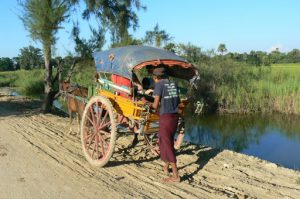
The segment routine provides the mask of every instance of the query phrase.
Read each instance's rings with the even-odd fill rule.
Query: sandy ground
[[[280,167],[274,164],[252,157],[226,150],[220,151],[205,147],[200,147],[188,145],[183,146],[178,152],[178,164],[182,182],[178,183],[166,184],[161,181],[164,176],[162,169],[162,162],[143,146],[143,140],[133,149],[128,148],[132,135],[120,134],[117,143],[117,148],[109,164],[104,168],[95,168],[88,164],[83,155],[79,135],[68,135],[68,118],[55,114],[41,114],[39,110],[40,102],[30,100],[20,97],[11,97],[1,94],[0,99],[0,198],[92,198],[222,198],[300,198],[300,172]]]

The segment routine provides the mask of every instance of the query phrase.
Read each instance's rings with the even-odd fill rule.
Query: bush
[[[21,70],[18,74],[18,78],[15,83],[16,87],[18,87],[20,91],[23,95],[32,96],[37,96],[43,94],[44,88],[44,84],[43,80],[44,70],[28,70],[30,71]]]
[[[96,75],[96,70],[94,61],[89,59],[85,59],[87,60],[81,60],[76,66],[73,73],[71,80],[71,82],[76,83],[83,86],[88,87],[88,86],[93,84],[95,73]]]
[[[15,80],[16,82],[17,76],[15,72],[14,72],[0,72],[0,87],[13,87],[14,85]]]

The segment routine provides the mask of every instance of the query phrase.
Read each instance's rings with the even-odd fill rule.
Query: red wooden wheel
[[[116,135],[116,120],[114,110],[112,105],[110,101],[105,97],[99,96],[95,96],[90,99],[85,108],[82,119],[81,124],[81,139],[83,151],[86,158],[92,165],[101,167],[107,164],[113,153],[115,147]]]

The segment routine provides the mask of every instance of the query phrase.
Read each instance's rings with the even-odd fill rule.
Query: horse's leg
[[[72,112],[70,108],[69,111],[69,134],[72,134]]]
[[[77,111],[76,115],[77,123],[77,132],[79,135],[80,131],[80,125],[79,114]]]

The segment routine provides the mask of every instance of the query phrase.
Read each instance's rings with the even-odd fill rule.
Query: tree
[[[105,30],[101,28],[100,28],[97,30],[90,27],[92,32],[92,35],[90,39],[88,40],[81,38],[80,39],[79,33],[80,35],[80,30],[78,24],[75,24],[72,31],[72,36],[75,43],[75,50],[79,57],[86,59],[84,58],[92,59],[92,53],[96,50],[101,50],[105,42]]]
[[[164,49],[170,52],[177,54],[178,52],[178,46],[174,43],[171,42],[171,43],[166,44],[164,47]]]
[[[30,45],[29,47],[25,47],[21,49],[20,48],[19,60],[20,68],[22,69],[29,70],[27,69],[41,68],[41,67],[43,63],[43,59],[42,50],[38,48],[36,48]]]
[[[14,70],[19,70],[20,68],[20,61],[19,57],[13,57],[12,59],[14,66]]]
[[[283,54],[285,53],[281,53],[278,48],[276,50],[271,52],[270,54],[269,52],[269,57],[271,64],[280,63],[281,63],[285,55]]]
[[[153,30],[154,31],[146,31],[146,34],[144,39],[146,43],[150,44],[148,45],[152,45],[154,44],[157,48],[161,47],[162,43],[166,44],[168,44],[166,43],[173,39],[172,38],[165,30],[161,30],[160,31],[158,23],[156,25]]]
[[[43,112],[50,112],[56,92],[53,87],[54,82],[57,78],[52,77],[52,66],[50,62],[52,54],[51,48],[55,43],[57,39],[55,36],[58,30],[62,28],[61,23],[65,21],[69,16],[70,9],[75,0],[25,0],[19,2],[23,12],[20,17],[25,27],[29,31],[31,39],[38,41],[42,44],[43,48],[45,68],[45,78],[44,80],[45,84],[44,91],[45,95],[43,107]]]
[[[127,35],[129,36],[124,40],[121,42],[117,43],[113,43],[111,46],[111,48],[120,47],[130,45],[142,45],[143,43],[144,42],[140,39],[135,38],[131,35]]]
[[[188,43],[187,45],[183,44],[179,44],[178,47],[178,54],[184,58],[188,61],[192,63],[195,63],[200,62],[201,58],[205,55],[201,52],[201,48],[192,44]]]
[[[298,49],[293,49],[292,51],[288,52],[286,58],[287,56],[287,62],[291,63],[295,63],[300,62],[300,50]]]
[[[225,52],[227,52],[227,49],[225,44],[221,43],[218,47],[218,50],[216,50],[222,54],[220,55],[224,55]]]
[[[83,12],[83,16],[86,20],[90,18],[91,14],[95,15],[96,18],[100,20],[101,24],[108,28],[111,32],[111,36],[112,46],[116,43],[125,43],[123,42],[129,38],[128,30],[131,26],[135,31],[138,26],[138,18],[134,10],[146,9],[146,7],[141,4],[140,0],[121,0],[123,1],[117,0],[85,0],[86,6],[87,4],[87,9]]]
[[[248,63],[255,66],[261,66],[262,62],[262,52],[258,51],[251,51],[248,56],[247,59],[247,63]]]
[[[0,58],[0,71],[10,71],[14,70],[14,66],[13,62],[10,58],[6,57],[2,57],[4,58]]]

